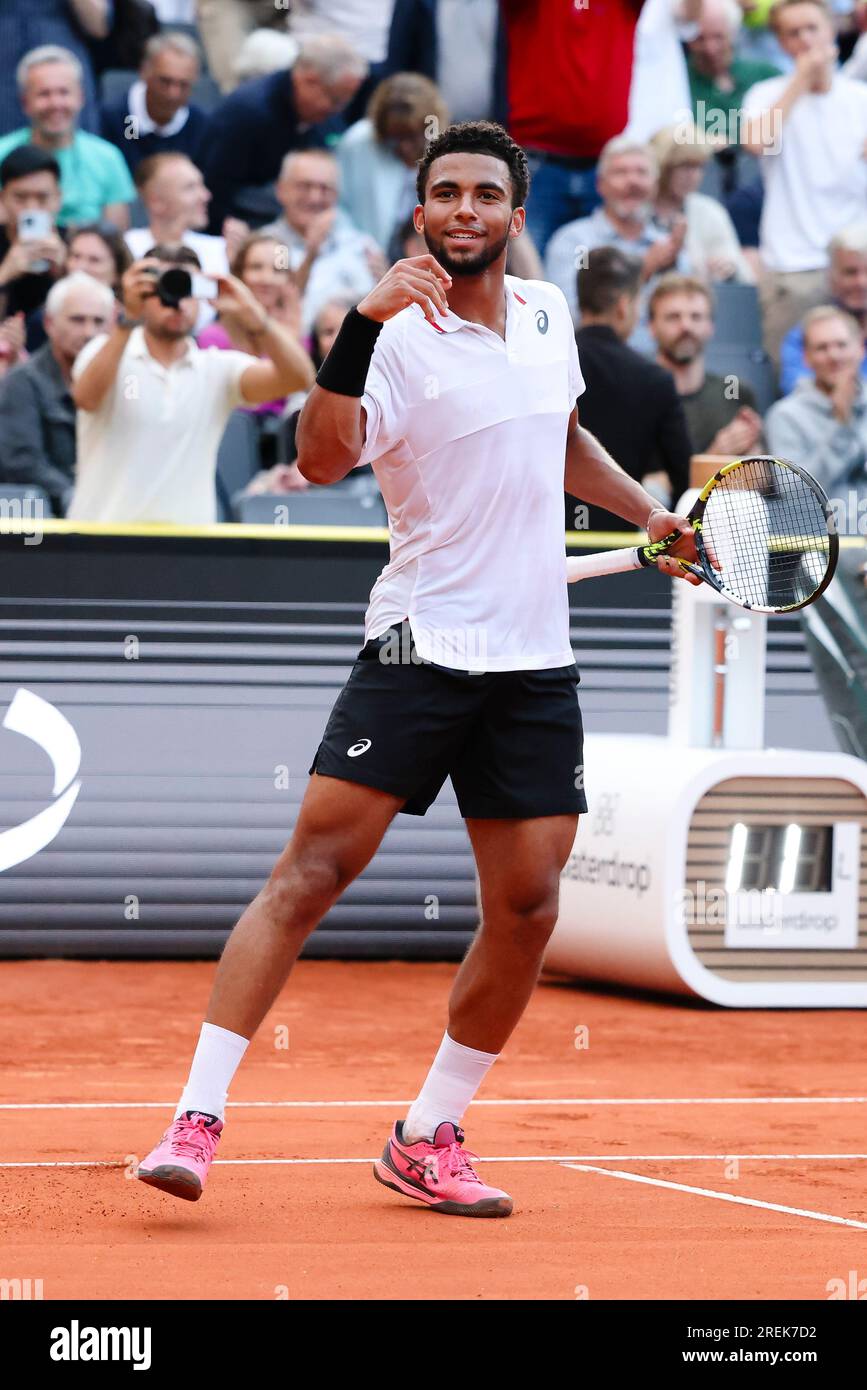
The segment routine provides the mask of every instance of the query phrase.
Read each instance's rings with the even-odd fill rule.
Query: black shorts
[[[392,629],[364,645],[334,706],[309,771],[366,785],[405,798],[404,812],[423,816],[436,797],[450,775],[463,818],[528,818],[584,812],[583,731],[577,688],[580,679],[575,663],[558,668],[473,674],[422,661],[413,645],[407,623],[402,630]],[[379,659],[386,642],[393,657],[399,636],[403,661]]]

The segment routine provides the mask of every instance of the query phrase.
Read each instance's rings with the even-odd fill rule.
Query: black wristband
[[[337,336],[317,374],[316,381],[319,386],[337,394],[360,398],[364,393],[366,378],[378,336],[383,327],[382,323],[366,318],[353,307],[345,316]]]

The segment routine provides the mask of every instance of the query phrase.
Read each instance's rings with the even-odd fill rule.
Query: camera
[[[213,279],[197,273],[192,273],[180,267],[170,267],[161,272],[155,270],[150,272],[156,276],[155,291],[158,300],[166,307],[177,308],[184,298],[211,299],[218,294],[218,283]]]

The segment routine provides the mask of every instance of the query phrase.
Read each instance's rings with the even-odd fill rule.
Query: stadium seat
[[[747,347],[736,344],[728,344],[713,340],[706,352],[706,365],[708,371],[725,377],[732,376],[749,384],[756,395],[756,407],[763,416],[777,397],[774,367],[767,353],[761,347]]]
[[[315,488],[302,492],[238,496],[232,500],[238,520],[243,523],[260,524],[320,525],[378,527],[386,525],[386,511],[380,495],[354,496],[344,491],[333,492],[330,488]]]
[[[712,156],[705,164],[702,180],[698,192],[722,202],[723,194],[723,168],[719,161]]]
[[[133,69],[108,69],[100,76],[100,95],[102,104],[108,105],[125,96],[133,82],[137,80],[139,74]]]
[[[232,521],[232,499],[235,494],[243,490],[260,468],[257,422],[253,416],[241,410],[236,410],[230,417],[218,449],[216,483],[219,520]]]
[[[762,330],[758,294],[754,285],[731,282],[714,283],[713,290],[716,304],[715,313],[715,343],[730,344],[751,348],[760,348],[762,344]]]
[[[143,202],[139,196],[130,205],[130,225],[132,229],[137,229],[149,226],[149,217]]]
[[[719,201],[724,203],[734,190],[740,188],[755,179],[759,171],[759,163],[755,156],[742,149],[730,146],[720,151],[706,162],[701,184],[698,191]]]
[[[198,106],[207,113],[211,113],[222,99],[222,93],[216,81],[209,75],[203,75],[194,84],[190,98],[191,104]]]

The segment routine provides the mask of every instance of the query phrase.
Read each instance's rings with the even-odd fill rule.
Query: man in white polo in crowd
[[[760,253],[765,272],[759,280],[765,347],[777,362],[783,337],[808,309],[827,298],[828,245],[835,234],[863,217],[867,200],[867,84],[844,77],[838,71],[833,19],[825,0],[777,0],[771,11],[771,23],[783,49],[795,62],[795,72],[757,83],[746,92],[742,110],[743,145],[759,158],[765,193],[760,228]]]
[[[78,409],[76,486],[67,514],[72,519],[113,523],[148,522],[200,525],[216,522],[216,454],[227,421],[235,407],[254,406],[313,386],[313,364],[295,337],[269,316],[243,283],[231,276],[221,277],[215,306],[226,324],[234,322],[255,343],[262,356],[214,348],[200,350],[191,335],[198,311],[197,299],[188,296],[173,304],[158,297],[156,274],[172,268],[194,273],[200,269],[194,252],[183,246],[156,247],[154,259],[135,263],[122,278],[123,309],[111,333],[95,338],[78,357],[73,368],[73,399]]]

